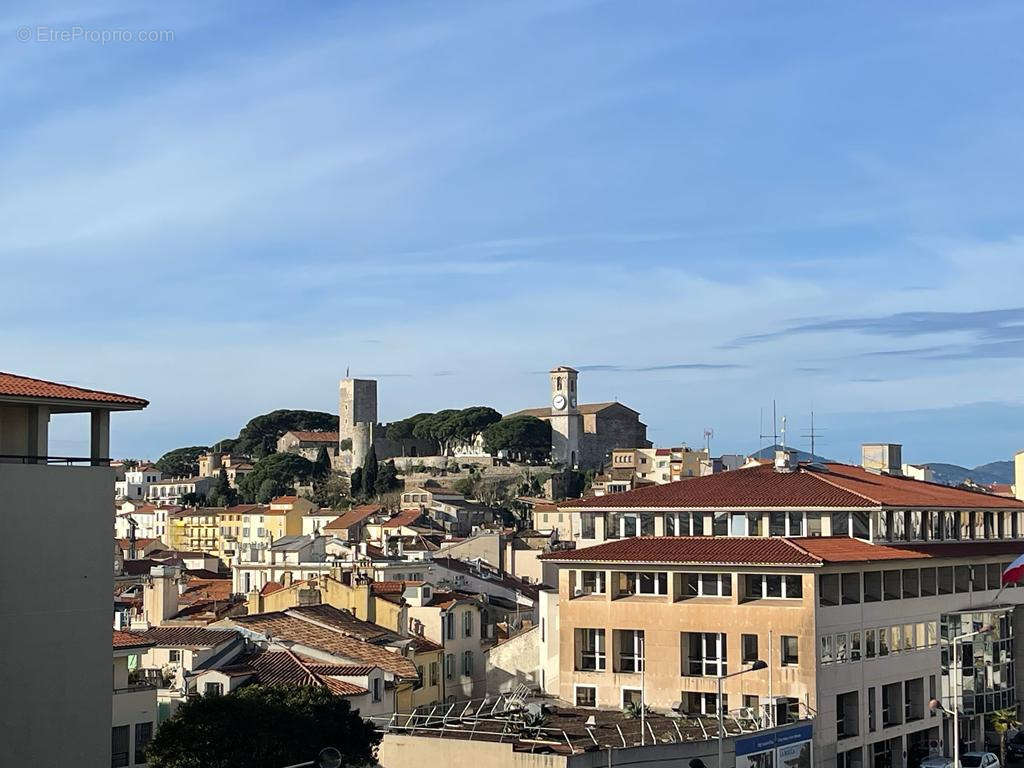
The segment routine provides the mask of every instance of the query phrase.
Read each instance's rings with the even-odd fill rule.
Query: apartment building
[[[150,484],[147,499],[155,503],[177,505],[181,505],[185,497],[191,494],[206,495],[208,491],[216,485],[217,478],[196,476],[188,478],[164,478]]]
[[[6,692],[18,692],[16,706],[4,707],[5,761],[11,765],[107,767],[111,761],[110,720],[111,679],[107,673],[111,650],[111,544],[113,469],[109,466],[110,412],[140,410],[148,404],[143,399],[56,383],[0,372],[0,496],[3,500],[4,535],[0,550],[0,584],[23,584],[27,574],[38,572],[36,550],[24,542],[47,541],[55,546],[61,577],[34,579],[31,589],[6,589],[0,601],[0,612],[8,629],[0,638],[0,684]],[[49,449],[49,424],[68,414],[87,414],[82,456],[52,456]]]
[[[139,501],[125,501],[116,506],[117,512],[114,522],[115,536],[119,538],[130,538],[134,526],[136,538],[150,538],[159,539],[166,544],[170,545],[170,537],[168,531],[168,516],[175,512],[180,511],[181,507],[157,505]]]
[[[221,508],[201,507],[182,509],[169,515],[168,526],[169,544],[173,550],[198,551],[221,555],[221,540],[218,522]]]
[[[148,498],[150,485],[160,480],[162,476],[161,471],[151,464],[141,463],[130,469],[126,469],[124,473],[124,479],[115,482],[115,498],[139,501]]]
[[[150,650],[153,644],[145,638],[126,632],[113,629],[113,690],[111,744],[111,768],[121,768],[132,765],[143,766],[147,764],[146,749],[153,736],[158,718],[157,687],[150,681],[132,674],[138,669],[139,657]]]
[[[1024,503],[1015,499],[924,482],[903,476],[898,463],[883,471],[839,463],[799,464],[783,451],[773,463],[760,463],[736,470],[663,485],[653,485],[621,493],[558,502],[557,526],[561,540],[573,540],[580,548],[608,540],[641,535],[672,536],[850,536],[876,542],[959,541],[1024,538]]]
[[[243,555],[248,559],[259,559],[259,553],[270,548],[273,542],[285,536],[300,536],[303,532],[303,515],[316,506],[307,500],[294,497],[278,497],[270,505],[242,504],[218,510],[218,524],[219,548],[225,559]]]
[[[1016,704],[1017,677],[1012,650],[1021,616],[1014,609],[1024,601],[1024,589],[1000,589],[1000,574],[1022,548],[1018,542],[1001,541],[908,545],[874,544],[846,537],[738,539],[699,537],[641,537],[543,555],[544,563],[557,566],[558,632],[545,638],[558,649],[540,651],[558,658],[557,684],[548,691],[579,706],[620,707],[642,695],[649,706],[692,714],[716,714],[718,676],[751,670],[724,680],[721,706],[727,711],[751,711],[777,725],[805,712],[814,714],[816,765],[901,767],[909,754],[927,755],[930,747],[949,747],[952,724],[927,709],[932,697],[962,712],[961,737],[968,746],[982,747],[982,715]],[[951,666],[950,640],[988,624],[995,629],[961,645],[963,663]],[[752,670],[755,661],[765,662],[765,669]]]

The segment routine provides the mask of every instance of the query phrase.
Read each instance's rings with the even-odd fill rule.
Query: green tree
[[[350,493],[353,498],[365,498],[362,467],[356,467],[352,472],[350,476]]]
[[[502,450],[513,456],[536,460],[543,460],[550,456],[551,440],[551,428],[550,423],[532,416],[523,415],[505,418],[486,427],[483,431],[485,449],[493,456]]]
[[[281,409],[254,417],[241,429],[233,450],[257,459],[261,459],[275,452],[277,440],[287,431],[293,430],[316,431],[339,431],[338,415],[315,411]]]
[[[338,475],[333,475],[323,483],[314,483],[314,491],[312,500],[320,507],[335,510],[343,510],[351,507],[350,488],[350,482]]]
[[[252,685],[243,687],[226,695],[194,697],[184,702],[171,717],[162,724],[147,749],[147,761],[152,768],[274,768],[314,760],[324,747],[334,747],[342,753],[344,767],[356,768],[373,764],[381,737],[371,724],[352,711],[349,701],[318,686],[274,686]]]
[[[226,507],[232,506],[238,503],[238,494],[237,489],[231,488],[225,468],[221,468],[218,477],[218,484],[207,494],[207,506]]]
[[[1006,735],[1009,730],[1020,728],[1021,723],[1015,708],[1006,708],[994,712],[991,716],[991,725],[999,736],[1000,754],[1000,766],[1006,766],[1006,749],[1005,747]]]
[[[364,459],[362,470],[362,487],[363,495],[368,497],[372,495],[376,492],[376,484],[379,468],[378,461],[374,447],[372,445]]]
[[[331,459],[325,446],[321,446],[318,452],[314,467],[313,478],[319,480],[324,481],[330,476],[331,470]]]
[[[198,457],[210,449],[206,446],[190,446],[174,449],[167,452],[156,461],[155,465],[165,479],[177,477],[192,477],[198,474]]]
[[[256,462],[252,472],[248,473],[239,483],[239,493],[247,503],[258,502],[262,503],[276,496],[293,492],[296,482],[306,482],[313,476],[314,464],[303,457],[292,453],[270,454]]]
[[[402,420],[390,423],[386,429],[386,436],[390,439],[395,441],[414,438],[415,427],[422,421],[435,415],[429,412],[423,412]]]
[[[390,460],[379,467],[379,471],[376,480],[374,489],[377,495],[382,495],[398,488],[401,484],[399,480],[397,471],[394,460]]]

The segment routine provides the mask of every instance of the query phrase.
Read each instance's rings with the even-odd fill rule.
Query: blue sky
[[[656,444],[698,443],[712,426],[716,453],[757,449],[760,412],[776,399],[800,448],[812,408],[822,431],[819,453],[851,459],[861,441],[902,441],[905,458],[971,464],[1005,458],[1024,445],[1024,229],[1022,203],[1024,104],[1019,3],[645,3],[543,2],[506,3],[96,3],[90,12],[41,2],[0,9],[0,252],[5,300],[0,306],[0,369],[146,396],[150,409],[115,419],[113,452],[155,458],[169,448],[233,435],[250,416],[281,406],[334,410],[340,375],[379,376],[382,418],[476,403],[508,410],[547,402],[546,370],[557,363],[580,367],[583,400],[618,399],[641,411]],[[157,42],[38,39],[54,30],[170,30],[174,39]],[[77,426],[54,422],[55,441],[70,453],[82,442]]]

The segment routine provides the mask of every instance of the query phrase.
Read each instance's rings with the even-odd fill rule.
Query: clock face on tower
[[[561,394],[558,394],[553,397],[552,404],[556,410],[560,410],[565,408],[567,402],[565,396]]]

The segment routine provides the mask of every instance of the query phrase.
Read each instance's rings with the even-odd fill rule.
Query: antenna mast
[[[705,447],[709,460],[711,456],[710,447],[710,439],[713,437],[714,433],[712,428],[709,427],[704,429]]]
[[[812,462],[817,460],[816,453],[816,439],[821,436],[820,431],[815,428],[814,411],[811,409],[810,416],[810,431],[802,436],[810,439],[810,450],[812,458],[811,457]]]
[[[770,435],[765,433],[764,434],[763,421],[763,406],[761,410],[761,433],[759,436],[762,441],[770,436],[773,441],[772,445],[773,449],[779,445],[778,423],[776,413],[776,402],[773,397],[772,414],[773,412],[773,431]],[[785,417],[783,417],[783,421],[785,421]]]

